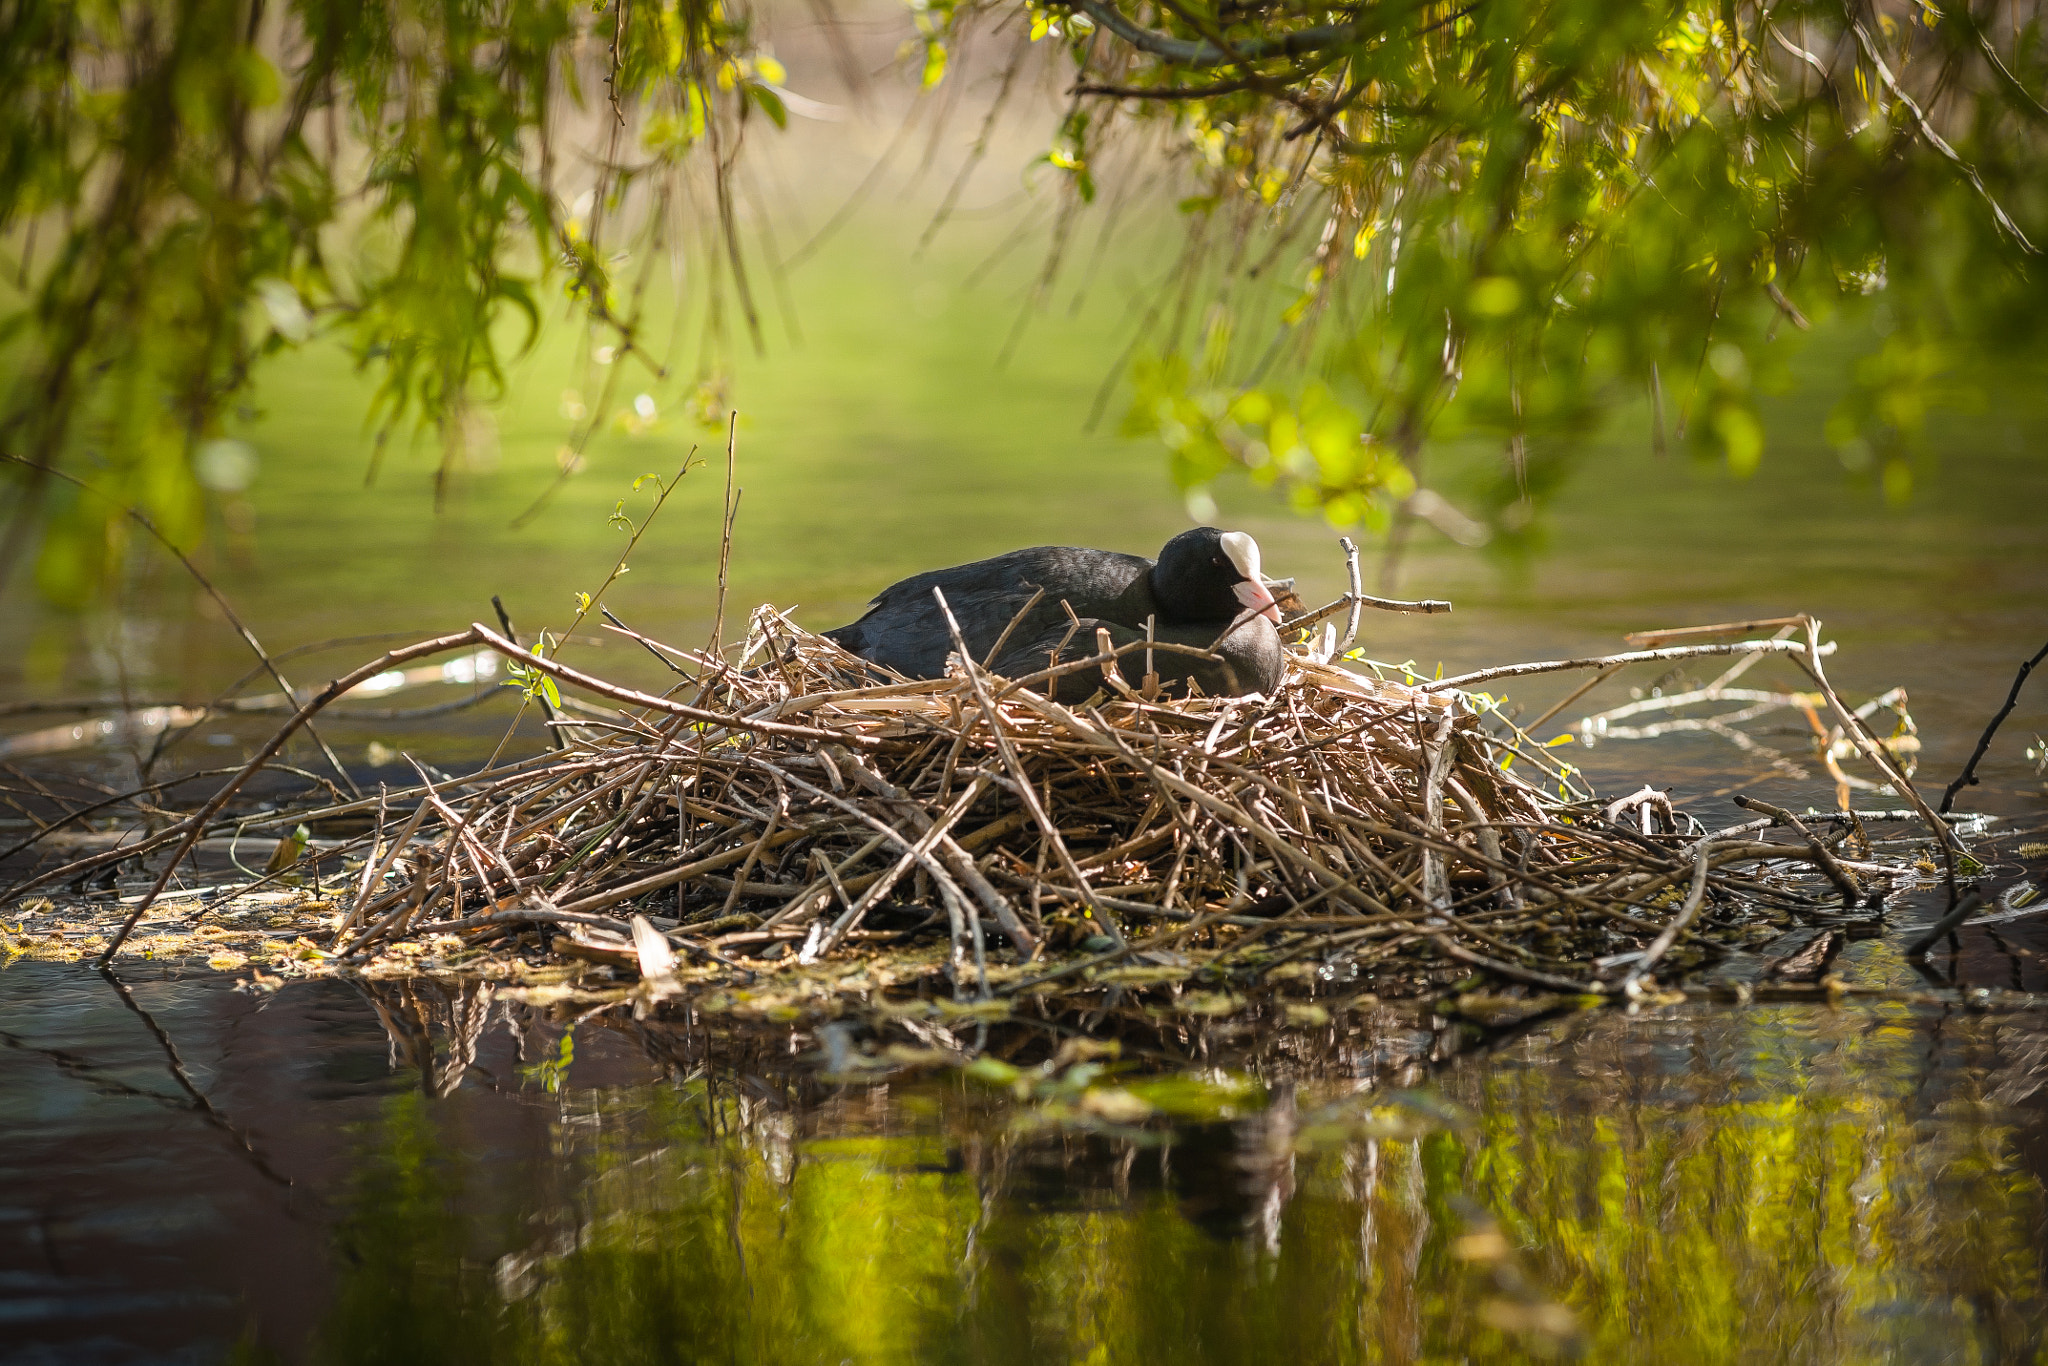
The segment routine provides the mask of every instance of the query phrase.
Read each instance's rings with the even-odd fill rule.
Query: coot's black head
[[[1261,576],[1260,551],[1250,534],[1199,527],[1180,534],[1165,543],[1152,574],[1154,595],[1166,620],[1176,622],[1229,621],[1248,608],[1278,624],[1282,615]]]

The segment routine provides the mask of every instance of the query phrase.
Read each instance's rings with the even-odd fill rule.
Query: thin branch
[[[212,599],[288,698],[296,696],[295,691],[278,669],[274,661],[224,596],[183,552],[179,550],[148,516],[65,472],[16,455],[0,453],[0,458],[47,476],[58,478],[109,503],[143,528],[173,557]],[[318,733],[308,726],[308,732],[337,776],[353,795],[359,798],[363,795],[336,755]]]
[[[1105,0],[1060,0],[1086,14],[1101,27],[1131,45],[1184,67],[1209,68],[1230,64],[1240,65],[1272,58],[1288,58],[1320,52],[1326,48],[1355,46],[1377,31],[1362,24],[1316,26],[1270,37],[1251,39],[1225,47],[1205,39],[1180,39],[1139,26]]]
[[[1537,674],[1707,656],[1750,654],[1782,654],[1803,658],[1808,648],[1805,642],[1786,640],[1761,640],[1636,651],[1613,655],[1569,660],[1538,662],[1485,669],[1417,685],[1422,692],[1433,692],[1465,688],[1471,684],[1506,677],[1521,677]],[[1829,642],[1819,647],[1819,654],[1832,654],[1836,644]]]
[[[1945,791],[1938,812],[1946,816],[1962,788],[1977,785],[1976,768],[1988,749],[1996,732],[2014,709],[2023,686],[2034,668],[2048,658],[2048,643],[2041,650],[2020,666],[2004,703],[1984,731],[1963,770]]]

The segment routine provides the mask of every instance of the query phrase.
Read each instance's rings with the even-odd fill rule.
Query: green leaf
[[[750,81],[745,86],[746,96],[780,129],[787,129],[788,113],[783,101],[777,92],[765,84]]]
[[[236,91],[239,97],[252,108],[267,108],[278,103],[281,97],[282,86],[278,71],[262,54],[250,48],[241,48],[235,54],[233,61],[233,74]]]

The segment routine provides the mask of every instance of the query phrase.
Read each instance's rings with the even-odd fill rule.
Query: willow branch
[[[1068,0],[1072,7],[1087,15],[1102,28],[1136,48],[1181,66],[1200,68],[1245,64],[1271,58],[1287,58],[1315,53],[1328,48],[1353,45],[1369,36],[1362,25],[1330,25],[1313,27],[1265,38],[1252,38],[1226,48],[1204,39],[1180,39],[1140,26],[1105,0]]]

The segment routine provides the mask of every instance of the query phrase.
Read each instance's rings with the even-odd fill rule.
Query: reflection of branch
[[[164,1052],[168,1069],[179,1086],[191,1099],[193,1108],[211,1125],[229,1137],[254,1168],[267,1179],[290,1190],[298,1189],[291,1179],[275,1170],[257,1150],[247,1135],[220,1111],[192,1080],[172,1039],[152,1015],[135,1000],[130,987],[110,970],[102,968],[99,973],[115,990],[125,1006],[140,1019]]]
[[[1810,776],[1807,771],[1784,756],[1781,752],[1762,744],[1746,734],[1711,719],[1702,728],[1731,742],[1740,750],[1767,761],[1774,770],[1793,780],[1804,780]]]
[[[133,1085],[107,1073],[102,1066],[68,1050],[34,1044],[8,1031],[0,1030],[0,1045],[19,1052],[37,1055],[48,1060],[63,1074],[86,1083],[102,1094],[146,1100],[174,1109],[188,1108],[180,1098]]]
[[[475,1062],[479,1040],[491,1014],[494,990],[489,982],[459,986],[452,997],[444,984],[427,979],[419,986],[406,982],[395,986],[362,980],[352,983],[373,1008],[386,1032],[391,1066],[395,1069],[402,1063],[418,1073],[423,1091],[442,1099],[456,1091]],[[449,1050],[443,1059],[434,1039],[439,1027],[448,1030]],[[428,1002],[422,992],[430,989],[436,1000]]]
[[[1837,784],[1839,800],[1845,809],[1849,804],[1848,794],[1852,789],[1880,793],[1886,790],[1886,785],[1863,779],[1848,773],[1841,767],[1836,752],[1837,741],[1842,733],[1839,726],[1830,731],[1821,726],[1816,712],[1807,707],[1806,714],[1818,740],[1817,749],[1824,767],[1830,778]]]
[[[1809,776],[1806,770],[1788,760],[1780,751],[1761,744],[1734,726],[1799,701],[1795,695],[1764,693],[1748,690],[1709,690],[1663,698],[1646,698],[1581,721],[1581,741],[1587,745],[1612,740],[1648,740],[1679,732],[1702,732],[1719,736],[1748,754],[1765,760],[1775,769],[1789,778],[1803,780]],[[1608,724],[1610,718],[1706,701],[1739,700],[1761,698],[1755,705],[1703,718],[1676,718],[1639,727],[1616,727]]]
[[[1600,738],[1651,738],[1660,731],[1656,725],[1640,728],[1611,727],[1612,722],[1656,711],[1670,711],[1697,704],[1726,701],[1747,702],[1755,705],[1720,714],[1713,719],[1728,723],[1750,720],[1781,708],[1800,705],[1801,699],[1798,694],[1752,689],[1727,689],[1710,686],[1687,692],[1640,698],[1585,718],[1580,724]]]

